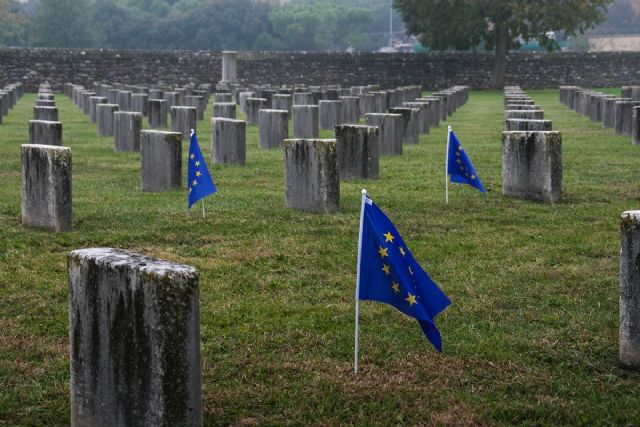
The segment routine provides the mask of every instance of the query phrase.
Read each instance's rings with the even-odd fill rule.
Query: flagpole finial
[[[450,124],[448,127],[449,132],[450,131],[452,130],[452,126]]]
[[[361,191],[362,195],[366,195],[367,194],[367,190],[366,189],[362,189]]]

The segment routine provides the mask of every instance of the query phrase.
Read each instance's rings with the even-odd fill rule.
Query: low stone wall
[[[238,76],[240,80],[253,83],[287,84],[304,83],[312,85],[333,84],[351,85],[380,84],[382,88],[418,84],[427,89],[439,89],[463,83],[477,89],[490,88],[494,56],[489,53],[358,53],[242,52],[238,56]],[[129,84],[158,84],[217,83],[221,78],[221,52],[216,52],[53,49],[34,49],[10,48],[0,50],[0,86],[15,82],[23,82],[28,91],[36,91],[39,84],[45,80],[50,82],[54,90],[61,90],[64,82],[88,85],[94,82],[119,82]],[[556,53],[528,53],[514,52],[509,55],[507,85],[518,85],[524,88],[556,88],[561,85],[579,85],[583,87],[616,87],[640,83],[640,52]]]

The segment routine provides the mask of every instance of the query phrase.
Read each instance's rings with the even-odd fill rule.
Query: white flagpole
[[[448,157],[450,141],[450,137],[452,129],[452,127],[448,126],[447,146],[446,151],[446,160],[445,167],[446,171],[445,178],[445,201],[448,206],[448,184],[449,180],[448,165]]]
[[[367,191],[363,188],[362,193],[360,222],[359,231],[358,248],[357,271],[355,294],[355,335],[354,339],[355,343],[354,362],[354,373],[357,374],[358,370],[358,353],[359,347],[358,343],[359,339],[359,289],[361,265],[363,231],[364,221],[364,212],[367,195]]]
[[[202,212],[202,216],[204,220],[205,218],[205,208],[204,199],[205,198],[201,199]]]

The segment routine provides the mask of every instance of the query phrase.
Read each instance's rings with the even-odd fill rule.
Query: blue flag
[[[199,200],[217,191],[209,172],[205,161],[198,143],[197,137],[193,129],[191,132],[189,153],[188,160],[188,200],[189,208]]]
[[[442,351],[442,343],[440,334],[433,319],[451,303],[449,299],[416,261],[393,224],[389,219],[373,202],[370,198],[366,197],[363,218],[361,247],[359,257],[360,274],[358,286],[358,299],[363,300],[372,300],[390,304],[408,316],[416,318],[426,336],[438,351]]]
[[[449,135],[447,161],[447,172],[450,176],[450,181],[456,183],[467,184],[485,193],[483,185],[466,153],[463,149],[453,130],[449,130]]]

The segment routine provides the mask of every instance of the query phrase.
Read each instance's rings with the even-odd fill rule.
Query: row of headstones
[[[321,139],[309,138],[287,139],[283,141],[285,173],[285,206],[303,211],[325,213],[340,211],[340,180],[353,179],[377,179],[379,174],[379,157],[383,151],[381,147],[386,146],[384,154],[401,155],[401,148],[394,151],[388,140],[399,141],[400,146],[404,143],[417,143],[413,136],[420,134],[422,119],[420,108],[389,108],[389,114],[367,114],[368,118],[375,116],[378,126],[365,126],[354,124],[335,126],[335,139]],[[468,99],[468,87],[459,86],[450,89],[452,98],[464,100]],[[391,119],[398,120],[405,130],[402,134],[390,135]],[[415,130],[407,133],[408,123],[415,123]],[[455,108],[463,105],[455,103]]]
[[[16,105],[17,101],[23,96],[24,92],[22,83],[14,83],[6,86],[0,90],[0,125],[3,121],[3,118],[7,116],[12,108]]]
[[[72,229],[72,159],[71,148],[62,146],[62,122],[47,120],[30,120],[29,125],[29,144],[21,145],[22,165],[22,225],[57,231],[66,231]],[[97,108],[89,109],[89,114],[95,113],[94,120],[110,124],[102,130],[114,129],[108,133],[115,134],[115,151],[141,151],[141,187],[143,191],[157,192],[170,188],[180,188],[182,176],[181,168],[176,170],[175,164],[182,161],[182,143],[183,135],[189,135],[189,129],[180,128],[182,132],[142,131],[142,114],[138,112],[120,111],[107,104],[89,102],[94,95],[80,86],[70,84],[65,86],[65,93],[69,93],[76,104],[86,113],[88,106],[92,105]],[[37,118],[41,108],[55,108],[55,98],[47,84],[40,86],[33,115]],[[195,119],[186,121],[187,125],[195,124]],[[181,123],[179,116],[174,122]],[[37,105],[47,102],[46,106]]]
[[[599,92],[583,89],[577,86],[560,86],[560,101],[578,113],[588,117],[593,121],[601,123],[604,128],[613,128],[617,134],[632,136],[632,144],[640,144],[640,86],[622,86],[621,97],[610,94],[604,94]]]
[[[519,86],[507,86],[505,90],[505,131],[502,135],[502,156],[503,194],[507,196],[527,199],[554,204],[562,199],[562,133],[552,131],[552,122],[544,119],[544,113],[526,93]]]

